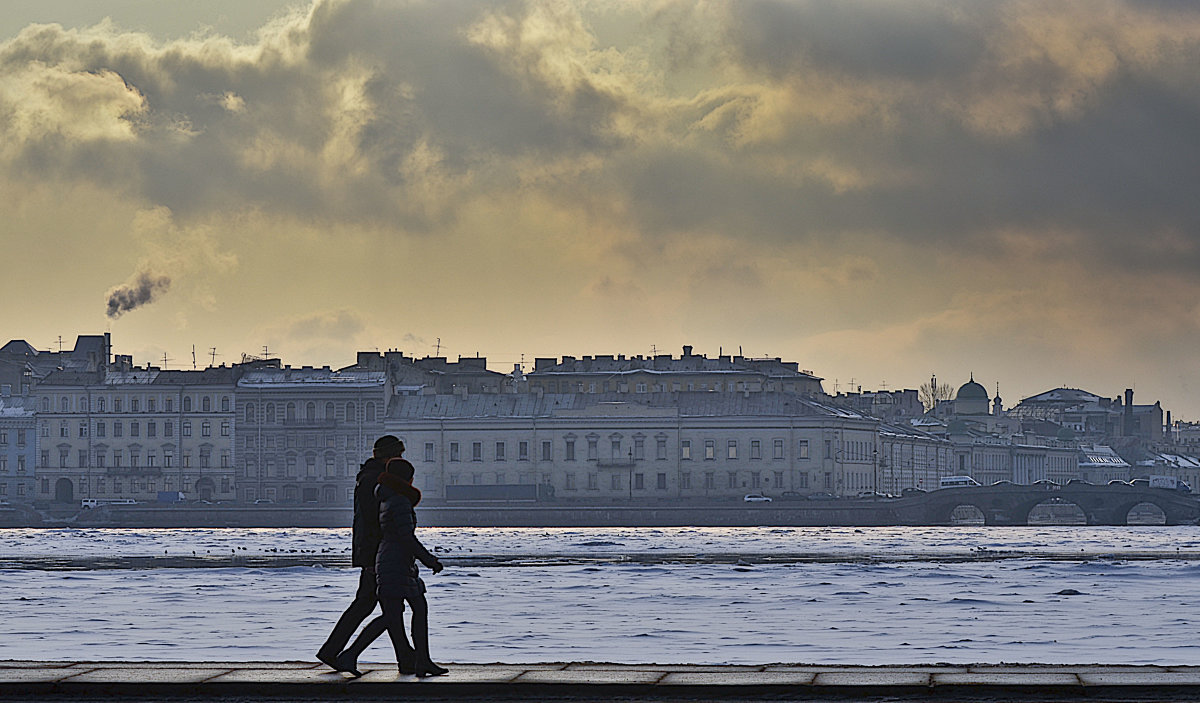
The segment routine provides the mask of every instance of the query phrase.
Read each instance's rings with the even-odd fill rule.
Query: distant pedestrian
[[[415,507],[420,501],[421,493],[412,483],[415,471],[413,465],[403,458],[393,458],[387,462],[385,472],[379,475],[376,492],[380,502],[379,516],[382,532],[382,539],[376,557],[376,573],[378,581],[378,597],[398,661],[405,655],[408,643],[404,633],[403,609],[406,601],[412,610],[412,646],[415,650],[415,674],[420,677],[446,674],[449,670],[434,663],[429,654],[428,609],[425,585],[419,575],[418,560],[436,574],[444,569],[440,561],[423,546],[416,536],[416,520]]]
[[[370,621],[351,647],[343,651],[356,629],[371,613],[377,604],[376,557],[381,537],[379,514],[380,506],[375,490],[388,460],[401,457],[405,449],[404,442],[392,435],[386,435],[375,441],[373,455],[361,467],[356,478],[352,540],[352,565],[361,568],[358,588],[354,600],[339,619],[328,639],[317,652],[317,659],[337,670],[361,676],[357,668],[357,659],[370,643],[387,629],[385,619],[381,616]],[[406,641],[402,644],[394,642],[401,672],[414,673],[415,654]]]

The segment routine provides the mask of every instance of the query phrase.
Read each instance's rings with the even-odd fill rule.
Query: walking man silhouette
[[[384,435],[374,443],[373,454],[361,467],[356,477],[352,539],[352,565],[361,568],[358,588],[353,601],[341,616],[327,640],[316,653],[318,659],[336,670],[362,676],[357,667],[357,659],[365,648],[387,629],[385,617],[380,616],[368,623],[350,648],[345,649],[356,629],[374,611],[377,602],[376,556],[382,537],[379,515],[380,503],[375,491],[388,460],[401,457],[405,449],[404,442],[392,435]],[[402,644],[393,640],[401,673],[415,673],[415,653],[405,640]]]

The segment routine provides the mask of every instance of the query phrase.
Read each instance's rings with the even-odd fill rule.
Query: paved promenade
[[[451,674],[422,680],[410,675],[398,675],[393,665],[363,665],[364,676],[356,680],[314,662],[257,663],[185,662],[170,663],[4,661],[0,663],[0,699],[58,699],[99,700],[107,698],[256,699],[297,700],[404,699],[543,700],[549,698],[588,700],[651,698],[663,700],[741,700],[764,699],[819,700],[1009,700],[1016,701],[1125,700],[1200,701],[1200,667],[941,665],[864,667],[803,665],[721,666],[579,663],[543,664],[448,664]]]

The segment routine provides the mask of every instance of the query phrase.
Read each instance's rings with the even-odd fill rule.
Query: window
[[[616,491],[621,489],[620,478],[621,480],[621,474],[617,473],[612,473],[614,474],[610,474],[610,486],[611,490]]]
[[[529,461],[529,445],[528,441],[520,441],[518,444],[518,461]]]
[[[727,488],[737,488],[737,473],[732,471],[727,472]]]
[[[656,474],[656,489],[661,490],[667,490],[667,474],[661,472]]]
[[[704,449],[704,456],[705,460],[715,460],[715,440],[705,440]]]
[[[205,413],[211,412],[211,398],[205,395],[201,400],[201,411]]]
[[[750,445],[750,460],[758,460],[762,458],[761,444],[761,440],[751,440]]]
[[[565,441],[564,456],[566,461],[575,461],[575,442],[572,438]]]
[[[222,437],[229,437],[231,429],[229,421],[225,420],[227,421],[222,421],[221,426],[220,432]]]
[[[181,424],[181,435],[184,437],[192,437],[191,425],[190,421],[183,421]]]
[[[634,459],[639,460],[645,460],[645,443],[643,438],[639,437],[635,437],[634,442]]]
[[[773,439],[773,458],[779,460],[784,459],[784,439]]]
[[[310,421],[316,419],[316,403],[311,401],[306,403],[305,410],[305,418]]]
[[[164,401],[164,408],[165,412],[173,412],[173,398],[167,397]]]
[[[174,437],[173,426],[173,422],[169,421],[163,422],[163,437]]]
[[[136,421],[130,422],[129,431],[129,437],[140,437],[140,423]]]
[[[231,408],[230,401],[231,403],[229,396],[223,396],[221,399],[221,412],[229,412]]]
[[[205,419],[202,423],[202,430],[201,437],[211,437],[211,421]]]
[[[157,437],[157,423],[150,420],[147,424],[147,431],[146,433],[147,437]]]
[[[598,475],[594,472],[589,472],[587,475],[587,488],[590,490],[598,490]]]
[[[59,468],[66,468],[70,465],[68,463],[69,455],[69,450],[65,449],[60,449],[59,454]]]
[[[551,461],[552,455],[552,441],[543,441],[541,444],[541,461]]]
[[[691,476],[690,472],[681,472],[680,477],[680,489],[691,489]]]
[[[183,412],[188,413],[192,412],[192,399],[189,395],[182,398],[182,408]]]
[[[797,443],[797,458],[804,459],[809,459],[809,440],[799,440]],[[829,446],[829,442],[826,441],[827,458],[831,458],[828,456]]]
[[[598,438],[588,438],[588,461],[594,461],[598,460]]]
[[[808,479],[808,475],[805,471],[797,475],[797,488],[808,488],[809,484]]]
[[[477,462],[482,462],[482,442],[472,442],[472,461]]]
[[[84,438],[88,436],[88,426],[86,421],[80,421],[78,428],[79,437]]]
[[[774,484],[776,488],[782,487],[784,482],[783,475],[783,471],[774,471]]]
[[[96,437],[106,437],[106,428],[104,422],[97,422],[96,424],[95,433]],[[6,444],[7,440],[3,433],[0,433],[0,444]]]
[[[140,402],[138,398],[132,398],[130,401],[130,411],[135,413],[140,412]]]
[[[497,441],[495,444],[495,461],[500,462],[506,461],[506,443],[502,441]]]
[[[347,422],[357,422],[357,412],[355,404],[351,402],[346,404],[345,413]]]
[[[101,397],[97,399],[97,412],[105,412],[105,397]]]
[[[370,423],[376,422],[376,405],[372,401],[365,404],[365,422]]]
[[[729,440],[727,443],[727,459],[732,460],[736,460],[738,457],[738,446],[736,440]]]
[[[751,472],[751,487],[757,489],[761,488],[761,481],[760,472],[756,471]]]
[[[87,450],[78,450],[78,466],[81,468],[86,468],[88,465],[88,454]]]
[[[661,460],[665,460],[667,451],[667,442],[665,437],[656,438],[656,459]]]
[[[572,472],[567,472],[564,476],[565,482],[565,486],[566,490],[575,490],[575,474]]]
[[[612,459],[617,460],[622,458],[621,443],[621,439],[612,439],[611,442],[611,455]]]
[[[285,406],[285,422],[294,422],[296,419],[296,407],[294,402],[288,402]]]
[[[429,462],[433,462],[435,454],[434,453],[434,446],[435,446],[433,442],[426,442],[424,446],[424,461]]]
[[[638,383],[634,386],[637,393],[647,393],[647,384],[643,383]]]
[[[636,490],[644,490],[644,474],[640,473],[634,473],[634,479],[633,488]]]
[[[459,442],[449,442],[449,461],[454,462],[460,461],[459,450]]]
[[[682,440],[680,447],[680,458],[683,460],[691,460],[691,440]]]

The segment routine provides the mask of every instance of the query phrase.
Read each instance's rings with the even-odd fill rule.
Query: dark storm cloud
[[[357,222],[434,233],[477,198],[508,202],[535,189],[564,207],[599,212],[601,203],[640,235],[697,231],[764,240],[834,239],[848,232],[873,231],[917,245],[978,252],[996,230],[1069,231],[1084,237],[1089,255],[1111,266],[1189,266],[1200,262],[1200,214],[1191,190],[1198,177],[1200,10],[1175,2],[1087,4],[750,0],[734,4],[658,3],[644,15],[663,22],[627,20],[631,32],[620,47],[601,44],[585,19],[590,6],[537,1],[456,3],[318,0],[308,12],[264,28],[253,46],[212,36],[164,44],[105,25],[84,32],[34,26],[0,47],[0,158],[24,178],[81,178],[122,189],[181,218],[249,210],[316,221]],[[616,3],[602,11],[617,16],[635,6]],[[685,88],[670,83],[690,69]]]

